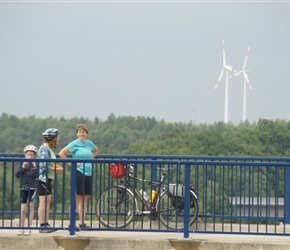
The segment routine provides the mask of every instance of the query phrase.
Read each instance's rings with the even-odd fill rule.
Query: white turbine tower
[[[246,72],[250,71],[246,69],[246,65],[250,49],[250,46],[249,46],[246,54],[242,70],[239,71],[230,76],[230,78],[240,75],[242,72],[244,76],[244,81],[243,98],[243,115],[242,120],[243,122],[246,121],[246,104],[247,88],[247,84],[249,88],[251,91],[252,87],[250,84],[249,78]]]
[[[226,71],[225,84],[225,103],[224,118],[224,122],[226,123],[228,122],[229,104],[229,72],[236,73],[236,72],[233,68],[233,66],[229,65],[226,64],[226,60],[224,44],[224,39],[222,40],[223,50],[223,64],[221,72],[215,87],[216,90],[223,76],[224,72],[225,71]]]

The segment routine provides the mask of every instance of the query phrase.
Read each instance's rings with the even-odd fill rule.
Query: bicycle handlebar
[[[167,168],[161,167],[157,167],[157,169],[162,171],[165,172],[171,172],[175,169],[171,167]],[[126,167],[130,167],[130,169],[135,169],[136,165],[134,164],[128,164],[124,166]]]
[[[156,169],[162,170],[164,172],[172,172],[174,169],[170,167],[169,168],[165,168],[159,167]]]

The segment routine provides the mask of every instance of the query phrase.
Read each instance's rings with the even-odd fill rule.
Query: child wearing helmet
[[[51,162],[47,162],[39,162],[39,165],[38,172],[39,170],[38,183],[39,205],[38,210],[38,216],[41,228],[39,231],[41,233],[51,233],[57,230],[52,229],[48,222],[49,216],[49,210],[51,201],[52,187],[52,182],[54,179],[55,173],[62,173],[63,168],[59,165]],[[59,140],[58,131],[56,128],[50,128],[43,132],[42,134],[44,138],[44,143],[40,147],[38,151],[37,158],[46,159],[57,159],[53,150],[57,145]]]
[[[28,214],[29,227],[31,227],[32,222],[34,215],[34,204],[36,193],[37,187],[37,183],[38,171],[37,166],[35,162],[27,162],[23,162],[18,164],[16,172],[16,177],[20,179],[21,201],[20,223],[20,227],[24,228],[25,224],[25,220],[27,208],[27,201],[29,205],[29,216]],[[37,154],[37,147],[33,145],[27,145],[24,149],[25,158],[35,158]],[[20,229],[17,234],[19,236],[25,235],[26,236],[31,236],[31,230],[27,229],[28,230]]]

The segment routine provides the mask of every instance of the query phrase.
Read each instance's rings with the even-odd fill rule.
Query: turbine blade
[[[226,59],[225,52],[224,39],[222,41],[222,45],[223,59],[223,66],[227,65],[226,64]]]
[[[222,68],[220,75],[218,79],[218,81],[219,83],[224,73],[224,68]]]
[[[248,57],[249,52],[250,50],[250,46],[249,46],[246,54],[243,66],[243,70],[245,70],[246,65]]]
[[[244,77],[250,89],[252,89],[252,85],[251,87],[250,82],[248,76],[245,71],[243,71]]]
[[[214,89],[217,89],[218,86],[224,73],[224,68],[222,68],[220,75]]]
[[[249,79],[247,73],[246,75],[245,71],[243,71],[243,74],[247,83],[249,83]]]
[[[232,78],[238,76],[242,73],[242,69],[241,71],[236,72],[229,77]]]

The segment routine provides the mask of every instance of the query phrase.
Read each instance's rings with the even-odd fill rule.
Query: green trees
[[[21,118],[3,113],[0,117],[0,152],[20,152],[25,145],[30,144],[41,145],[43,140],[41,133],[49,127],[55,127],[59,129],[60,133],[60,142],[58,148],[64,147],[67,143],[76,138],[75,131],[76,124],[81,123],[85,123],[89,128],[89,138],[97,144],[100,149],[100,153],[141,154],[184,155],[240,156],[274,156],[285,157],[289,156],[290,150],[290,122],[281,120],[269,120],[261,119],[256,123],[251,124],[247,122],[236,125],[219,122],[209,125],[205,124],[195,125],[191,123],[166,123],[164,120],[158,121],[153,117],[133,117],[129,116],[125,117],[117,117],[112,114],[104,122],[97,118],[93,121],[83,117],[66,119],[64,117],[58,118],[50,117],[43,119],[32,116]]]

